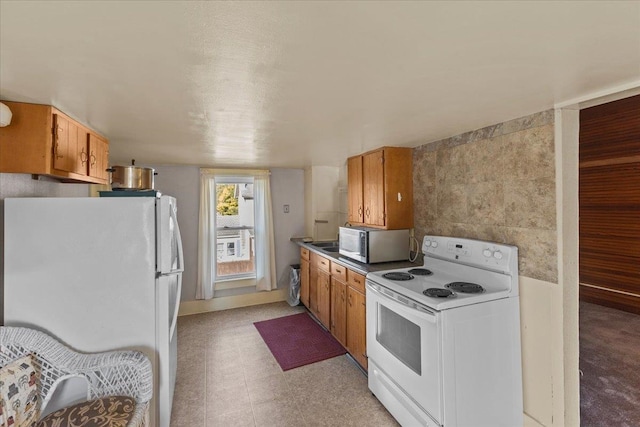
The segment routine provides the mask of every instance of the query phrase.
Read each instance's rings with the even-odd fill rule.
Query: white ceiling
[[[164,1],[118,2],[1,1],[0,6],[0,95],[1,99],[52,104],[109,137],[113,164],[135,157],[139,164],[187,164],[217,166],[294,167],[343,164],[347,156],[385,145],[414,146],[550,108],[556,103],[608,88],[640,81],[640,1],[546,2],[179,2]]]

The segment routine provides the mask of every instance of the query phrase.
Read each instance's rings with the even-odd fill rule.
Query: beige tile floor
[[[171,422],[171,427],[253,426],[398,426],[394,419],[368,390],[366,378],[345,355],[283,372],[255,328],[252,322],[294,314],[305,310],[301,307],[291,307],[285,302],[237,309],[182,317],[178,320],[178,370]]]

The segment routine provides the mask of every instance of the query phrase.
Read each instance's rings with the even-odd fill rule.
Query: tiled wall
[[[555,190],[554,121],[553,110],[543,112],[420,146],[414,149],[414,197],[415,233],[420,242],[425,234],[458,236],[501,242],[518,246],[520,275],[557,283],[557,256]]]

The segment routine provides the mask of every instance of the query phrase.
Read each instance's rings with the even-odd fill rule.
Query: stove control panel
[[[514,246],[504,245],[492,242],[461,238],[438,236],[425,236],[423,241],[422,250],[425,256],[431,256],[448,260],[455,261],[470,265],[498,270],[506,272],[517,272],[517,248]]]

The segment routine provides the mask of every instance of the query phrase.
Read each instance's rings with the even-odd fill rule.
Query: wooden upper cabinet
[[[0,172],[33,174],[50,176],[64,181],[106,184],[108,179],[106,171],[108,164],[108,140],[51,106],[3,101],[11,110],[13,115],[11,124],[0,129]],[[94,136],[94,147],[99,147],[96,151],[96,160],[93,171],[90,170],[90,135]]]
[[[401,229],[413,227],[413,191],[412,148],[384,147],[379,149],[349,158],[347,163],[348,175],[349,222],[354,225],[363,225],[387,229]]]
[[[384,150],[379,150],[363,155],[363,162],[364,222],[369,225],[380,226],[385,226],[385,204],[384,202],[385,188]]]
[[[363,160],[362,156],[348,158],[348,221],[352,223],[364,223],[363,189]]]
[[[108,166],[108,142],[103,138],[92,132],[89,135],[88,143],[89,147],[89,175],[94,178],[107,180],[108,176],[107,170]]]

